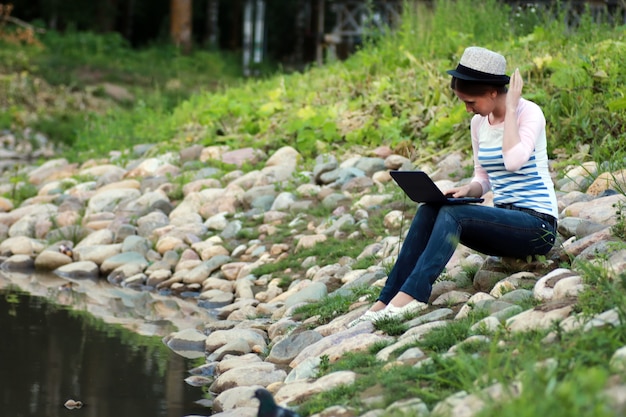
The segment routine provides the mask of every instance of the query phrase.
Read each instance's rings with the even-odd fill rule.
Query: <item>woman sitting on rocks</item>
[[[362,321],[374,321],[384,317],[398,317],[427,308],[433,284],[452,256],[459,242],[472,249],[488,255],[522,258],[532,255],[543,255],[550,251],[555,242],[558,213],[557,201],[548,166],[545,120],[544,114],[538,105],[521,97],[523,81],[517,68],[510,77],[506,75],[506,60],[502,55],[481,47],[467,47],[456,69],[447,71],[452,76],[451,87],[456,95],[474,115],[471,121],[471,132],[474,166],[474,176],[469,184],[449,190],[447,194],[453,197],[480,197],[492,189],[494,207],[472,204],[445,205],[423,204],[418,209],[395,264],[378,299],[370,309],[349,325],[354,325]]]

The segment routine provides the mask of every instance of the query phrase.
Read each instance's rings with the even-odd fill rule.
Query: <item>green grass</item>
[[[0,128],[10,128],[20,135],[20,129],[27,125],[46,135],[54,142],[65,146],[66,157],[71,160],[106,155],[109,151],[130,149],[134,144],[165,142],[176,135],[177,127],[167,127],[171,111],[193,94],[205,91],[213,92],[239,82],[241,76],[237,56],[200,50],[185,56],[177,48],[166,44],[134,49],[117,33],[99,34],[69,30],[61,33],[51,30],[39,35],[38,44],[17,44],[6,41],[9,35],[0,33],[0,74],[7,74],[0,87],[5,93],[0,100],[0,108],[3,115],[0,119]],[[134,101],[123,103],[116,102],[104,94],[103,83],[111,83],[123,88],[135,97]]]
[[[408,327],[401,318],[392,318],[384,317],[375,321],[374,324],[376,329],[381,331],[388,335],[393,336],[399,336],[405,333],[409,329]]]
[[[532,417],[540,415],[548,415],[556,417],[616,417],[620,415],[610,406],[607,398],[603,398],[603,391],[607,385],[609,377],[605,370],[597,368],[575,370],[562,381],[557,383],[555,379],[529,372],[523,380],[524,389],[521,394],[510,401],[492,405],[478,414],[477,417]]]
[[[13,202],[14,207],[18,207],[25,201],[37,195],[38,191],[37,187],[29,182],[26,174],[20,172],[20,168],[16,166],[10,175],[9,182],[11,185],[11,190],[4,193],[3,197],[7,198]]]
[[[347,313],[351,305],[361,297],[365,297],[373,301],[378,294],[378,290],[371,287],[358,287],[352,289],[351,295],[333,295],[327,296],[315,303],[311,303],[297,307],[294,311],[293,317],[299,320],[305,320],[310,317],[319,316],[317,320],[318,324],[325,324],[337,317]]]
[[[187,92],[181,98],[187,97],[189,92],[208,90],[214,90],[216,86],[222,86],[238,78],[240,70],[236,58],[223,53],[198,50],[189,55],[185,55],[175,46],[166,44],[134,49],[117,33],[98,34],[91,32],[80,32],[69,30],[64,32],[48,31],[40,37],[45,47],[36,57],[35,63],[39,74],[53,85],[86,86],[98,82],[109,82],[149,90],[157,87],[169,92],[172,98],[176,99],[176,91]]]
[[[416,345],[425,351],[436,353],[445,353],[451,347],[458,342],[467,338],[470,334],[470,329],[471,325],[478,321],[478,317],[482,318],[485,314],[474,314],[465,318],[452,321],[446,326],[434,328],[434,329],[426,334],[423,339],[416,343]]]
[[[578,262],[576,265],[580,271],[584,283],[588,286],[589,290],[579,295],[576,311],[588,316],[592,316],[609,310],[613,308],[617,307],[622,320],[626,322],[626,280],[626,274],[620,273],[615,278],[606,267],[607,265],[601,262],[593,264],[591,263]]]
[[[268,263],[261,265],[254,269],[251,273],[257,276],[268,274],[272,274],[274,277],[283,278],[290,281],[303,275],[302,264],[307,258],[314,258],[317,265],[330,265],[339,262],[340,259],[346,257],[355,259],[370,242],[362,239],[347,240],[328,237],[325,241],[310,248],[306,248],[295,250],[296,242],[293,241],[294,230],[284,227],[280,227],[276,234],[267,237],[270,242],[292,244],[294,248],[290,256],[273,263]],[[323,218],[323,213],[330,211],[320,205],[306,213],[306,218],[311,217],[311,220]],[[256,232],[252,231],[246,233],[246,237],[256,236]],[[300,227],[305,227],[310,222],[307,220],[302,223]]]
[[[486,312],[476,312],[463,319],[450,321],[447,326],[435,328],[412,344],[406,345],[392,354],[391,361],[411,347],[418,347],[426,353],[427,358],[417,366],[389,366],[389,362],[377,362],[375,354],[389,344],[378,344],[366,352],[346,354],[334,363],[325,363],[320,376],[342,370],[353,370],[359,375],[356,382],[313,397],[299,406],[300,415],[309,416],[333,405],[353,407],[358,414],[374,408],[385,408],[397,400],[419,397],[430,409],[451,395],[463,391],[481,396],[481,390],[499,382],[509,388],[515,381],[524,384],[521,394],[496,402],[486,399],[486,405],[480,413],[480,417],[552,415],[567,417],[618,416],[617,412],[601,396],[608,385],[626,382],[623,377],[611,376],[608,364],[615,351],[626,344],[626,273],[610,279],[598,266],[587,265],[581,270],[587,287],[580,295],[575,310],[588,318],[616,307],[621,321],[617,324],[591,328],[584,331],[563,332],[558,322],[547,329],[513,333],[503,327],[493,333],[486,334],[489,340],[463,344],[452,357],[447,355],[448,350],[462,342],[472,334],[469,328],[485,316]],[[401,335],[407,328],[398,319],[375,325],[389,334]],[[315,304],[307,310],[311,316],[324,307]],[[381,396],[381,402],[373,404],[365,400],[372,396]],[[556,341],[547,343],[545,337],[550,334],[556,335]],[[387,411],[384,416],[396,415]],[[402,385],[403,390],[393,389]]]
[[[608,381],[608,363],[612,354],[626,342],[625,325],[594,328],[586,332],[564,334],[559,343],[547,344],[542,341],[548,331],[537,331],[525,333],[509,333],[503,331],[493,335],[491,341],[467,345],[454,356],[441,356],[451,345],[466,339],[471,321],[450,324],[450,330],[434,329],[418,344],[428,351],[428,358],[419,366],[392,366],[375,360],[376,350],[364,353],[348,353],[337,361],[326,365],[325,373],[343,370],[354,370],[359,376],[356,383],[317,395],[299,407],[299,411],[305,416],[318,412],[331,405],[351,406],[361,413],[375,406],[384,408],[395,401],[410,398],[421,398],[430,408],[456,392],[478,393],[495,382],[507,384],[520,380],[523,384],[522,396],[511,401],[488,402],[488,406],[481,412],[481,416],[517,415],[530,416],[546,410],[546,403],[556,408],[557,404],[566,405],[563,416],[591,417],[595,411],[600,415],[613,416],[599,396]],[[382,404],[368,405],[364,400],[375,392],[383,396]],[[538,367],[537,365],[548,358],[557,365],[552,368]],[[402,390],[393,389],[402,386]]]

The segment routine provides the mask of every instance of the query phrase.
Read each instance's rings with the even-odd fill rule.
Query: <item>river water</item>
[[[204,395],[200,388],[190,386],[184,382],[189,370],[204,361],[186,359],[176,354],[164,345],[160,336],[143,336],[114,324],[109,324],[85,311],[78,311],[52,302],[50,298],[33,295],[13,286],[0,287],[0,417],[48,417],[71,416],[94,417],[167,417],[206,416],[211,414],[211,410],[198,404]],[[69,410],[65,405],[68,400],[80,401],[84,406]]]

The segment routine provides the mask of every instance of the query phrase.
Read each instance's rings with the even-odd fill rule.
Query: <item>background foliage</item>
[[[17,131],[29,125],[50,136],[53,141],[67,145],[70,158],[98,155],[139,143],[158,143],[162,147],[176,148],[196,143],[260,147],[269,152],[285,144],[294,144],[306,157],[352,145],[369,146],[387,144],[419,161],[456,149],[469,150],[467,131],[469,116],[451,94],[445,70],[454,67],[466,45],[480,45],[499,51],[508,57],[509,70],[519,66],[526,81],[524,95],[542,106],[547,117],[551,157],[576,160],[589,159],[621,161],[624,153],[625,73],[622,69],[626,62],[624,28],[596,14],[582,13],[573,23],[569,9],[560,5],[550,9],[512,8],[497,1],[437,0],[430,6],[422,3],[407,9],[400,28],[393,33],[371,34],[360,51],[344,62],[328,62],[323,68],[313,67],[304,72],[280,73],[254,80],[238,81],[236,60],[223,54],[199,51],[185,57],[169,46],[154,46],[137,50],[118,35],[97,35],[86,32],[45,33],[32,42],[10,43],[7,28],[1,38],[5,40],[0,50],[3,94],[0,126]],[[104,81],[127,87],[135,99],[126,102],[112,101],[102,90]]]

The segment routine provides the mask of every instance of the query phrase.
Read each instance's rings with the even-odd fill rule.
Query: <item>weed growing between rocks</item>
[[[556,378],[551,372],[530,370],[524,376],[522,383],[524,389],[509,401],[499,404],[491,401],[491,405],[478,414],[477,417],[534,417],[538,416],[565,417],[577,416],[600,417],[617,417],[615,411],[610,409],[610,400],[602,392],[610,382],[606,371],[598,368],[576,370],[559,383]]]
[[[375,327],[386,334],[392,336],[399,336],[403,334],[408,330],[408,326],[403,322],[405,321],[399,318],[394,318],[384,317],[379,319],[374,322]]]
[[[626,239],[626,214],[624,211],[625,205],[621,201],[614,204],[613,206],[616,210],[616,219],[615,224],[611,227],[611,231],[614,236],[622,240]]]
[[[626,273],[621,273],[616,276],[608,269],[600,263],[579,263],[578,267],[582,272],[582,276],[585,283],[590,288],[579,295],[577,304],[575,310],[588,317],[610,310],[614,308],[618,311],[622,321],[626,323]]]
[[[294,319],[303,321],[311,317],[317,317],[317,325],[329,323],[333,319],[348,312],[350,306],[359,300],[373,302],[378,295],[380,289],[364,286],[355,286],[348,295],[344,295],[340,294],[323,297],[320,301],[299,306],[294,310],[293,317]]]
[[[454,321],[445,326],[433,329],[425,335],[422,340],[418,341],[415,345],[426,351],[431,351],[435,353],[443,353],[460,341],[465,339],[471,334],[470,329],[471,326],[487,315],[485,312],[470,314],[468,317]]]
[[[336,263],[340,263],[341,259],[356,258],[362,251],[364,246],[370,243],[363,240],[347,245],[344,240],[333,238],[327,238],[322,244],[309,248],[298,250],[294,250],[294,253],[276,262],[262,265],[254,269],[252,272],[255,276],[261,276],[271,274],[273,278],[290,278],[289,281],[293,281],[299,277],[301,273],[296,274],[294,271],[301,271],[303,263],[309,259],[316,259],[315,264],[320,265],[331,265]],[[280,242],[286,243],[290,243],[293,237],[291,235],[289,240],[280,240]]]
[[[9,181],[11,185],[11,189],[3,194],[3,196],[13,201],[14,207],[18,207],[25,201],[37,195],[38,191],[37,187],[29,182],[26,174],[20,172],[19,166],[16,165]]]

